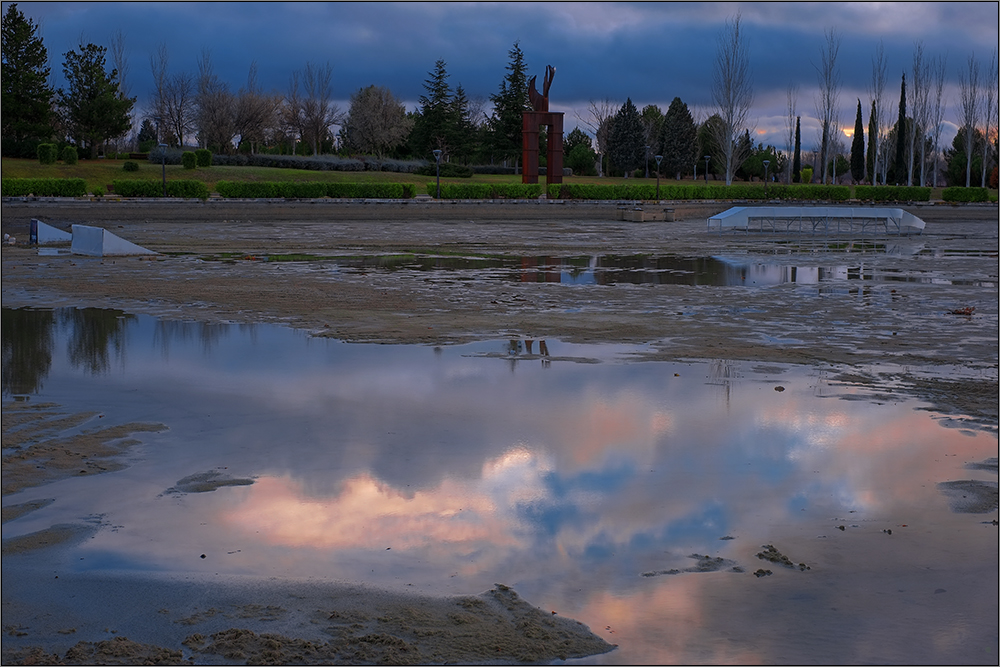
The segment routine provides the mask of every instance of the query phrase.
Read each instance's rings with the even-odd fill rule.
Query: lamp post
[[[439,200],[441,196],[440,185],[440,159],[442,154],[442,150],[436,149],[432,151],[435,157],[436,162],[437,182],[437,197]]]
[[[663,156],[661,155],[655,155],[654,158],[656,162],[657,167],[656,168],[657,184],[656,197],[658,201],[660,198],[660,166]]]
[[[645,178],[649,178],[648,168],[649,164],[648,163],[649,158],[648,154],[650,146],[646,145],[645,148],[645,157],[644,161],[645,165]]]
[[[710,157],[710,156],[705,154],[704,159],[706,163],[705,174],[705,182],[707,185],[708,179],[708,169]]]
[[[765,170],[764,189],[765,195],[765,199],[767,194],[768,174],[768,169],[770,162],[769,160],[762,160]]]
[[[163,193],[163,197],[167,196],[166,190],[165,177],[165,150],[168,145],[164,143],[160,143],[159,146],[161,150],[161,161],[162,173]]]

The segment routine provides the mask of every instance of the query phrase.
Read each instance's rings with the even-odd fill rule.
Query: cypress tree
[[[796,116],[796,121],[793,164],[793,181],[797,183],[801,181],[800,170],[801,172],[801,151],[800,128],[800,117]]]
[[[644,157],[645,135],[638,111],[629,97],[622,106],[615,117],[609,138],[609,156],[613,164],[624,171],[625,177],[642,164]]]
[[[876,143],[875,139],[877,135],[877,115],[875,101],[873,100],[869,118],[868,137],[867,164],[866,164],[869,183],[876,185],[878,180],[876,172]]]
[[[687,106],[678,96],[671,103],[664,117],[658,143],[657,150],[663,157],[662,168],[665,174],[673,174],[679,180],[686,167],[691,166],[696,157],[697,139],[697,129],[692,116]]]
[[[855,183],[864,181],[865,161],[862,109],[860,99],[858,100],[856,120],[851,150],[851,168],[852,178]]]
[[[906,178],[905,150],[906,140],[906,105],[905,72],[902,76],[901,91],[898,118],[896,126],[896,140],[895,163],[893,173],[897,185],[905,182]]]

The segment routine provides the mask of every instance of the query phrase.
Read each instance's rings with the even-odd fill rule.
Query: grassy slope
[[[341,172],[252,167],[213,166],[209,168],[186,170],[181,165],[166,165],[165,172],[167,180],[198,180],[204,182],[210,191],[215,191],[216,183],[221,180],[238,181],[311,181],[334,182],[394,182],[416,184],[418,193],[426,192],[426,184],[436,180],[432,177],[390,172]],[[125,172],[123,168],[124,160],[82,160],[76,165],[70,166],[59,163],[52,165],[41,165],[37,160],[2,158],[0,164],[3,178],[84,178],[90,191],[99,186],[107,192],[113,180],[120,179],[160,180],[163,176],[162,166],[139,160],[139,172]],[[442,178],[440,182],[469,183],[521,183],[520,175],[475,175],[471,179],[453,178]],[[563,179],[568,183],[616,184],[623,183],[644,183],[655,184],[655,179],[633,179],[573,176]],[[930,199],[940,199],[942,188],[934,188]],[[661,178],[662,185],[678,182],[672,179]],[[691,184],[691,179],[684,179],[684,184]],[[993,197],[997,197],[997,190],[992,190]],[[538,180],[544,185],[544,176]],[[704,184],[701,179],[696,184]]]

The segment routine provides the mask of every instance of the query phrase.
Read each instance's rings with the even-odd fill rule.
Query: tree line
[[[338,152],[401,159],[427,159],[437,149],[444,163],[517,165],[521,154],[521,113],[530,109],[526,58],[517,41],[509,51],[505,75],[490,100],[469,97],[461,84],[452,87],[444,60],[437,60],[424,83],[417,110],[409,111],[388,88],[372,85],[352,93],[348,110],[334,103],[332,65],[311,63],[292,73],[285,92],[265,92],[258,82],[256,63],[251,63],[245,84],[236,90],[216,75],[209,49],[198,57],[196,73],[172,71],[166,45],[162,43],[149,60],[153,88],[136,134],[130,121],[138,99],[129,95],[129,67],[121,32],[114,33],[110,49],[90,43],[63,54],[66,89],[51,89],[48,56],[37,26],[11,3],[3,19],[3,155],[34,157],[39,142],[71,142],[94,158],[105,145],[130,143],[144,153],[158,144],[205,147],[216,153],[257,152],[310,155]],[[946,60],[926,58],[921,43],[915,45],[912,67],[902,74],[898,112],[893,123],[885,59],[881,43],[873,56],[866,126],[860,98],[849,148],[840,121],[839,35],[827,30],[816,67],[819,94],[815,101],[819,151],[803,160],[796,87],[789,86],[783,150],[754,142],[750,117],[754,96],[749,51],[738,13],[720,32],[711,85],[712,113],[699,123],[679,96],[664,111],[654,104],[639,109],[631,102],[593,101],[578,119],[589,132],[576,128],[564,138],[564,164],[580,175],[646,175],[653,171],[672,178],[711,175],[732,184],[733,179],[769,178],[790,183],[815,178],[824,183],[844,179],[875,184],[936,185],[940,158],[944,158],[949,184],[984,185],[997,161],[997,62],[995,49],[984,73],[973,56],[960,71],[960,130],[951,147],[940,150],[939,141],[946,110],[943,94]],[[540,154],[544,165],[544,132]]]

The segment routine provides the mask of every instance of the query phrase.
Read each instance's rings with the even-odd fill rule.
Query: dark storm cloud
[[[107,46],[115,29],[123,30],[129,51],[130,82],[141,107],[148,98],[151,83],[149,57],[162,42],[168,46],[171,71],[196,73],[199,56],[207,49],[218,76],[236,90],[245,85],[250,65],[256,61],[259,83],[267,90],[286,91],[290,75],[308,62],[333,65],[335,96],[345,104],[352,92],[370,84],[387,86],[413,109],[437,58],[446,61],[451,86],[463,85],[468,96],[485,98],[498,91],[515,40],[520,43],[530,74],[541,74],[548,63],[558,68],[552,92],[553,107],[565,110],[570,128],[591,100],[610,99],[621,104],[629,96],[638,107],[655,102],[664,109],[677,96],[703,114],[711,104],[711,84],[717,41],[727,21],[739,13],[748,42],[755,93],[754,115],[769,141],[776,141],[774,125],[783,114],[788,84],[798,85],[798,111],[806,124],[815,113],[816,70],[827,29],[840,37],[841,123],[852,126],[858,96],[867,114],[872,55],[881,40],[886,52],[889,95],[897,95],[900,75],[911,68],[914,44],[922,41],[926,58],[947,57],[949,85],[954,92],[958,69],[973,52],[983,63],[997,43],[998,3],[548,3],[532,2],[464,3],[185,3],[24,3],[17,6],[41,25],[57,87],[62,85],[61,56],[83,39]]]

